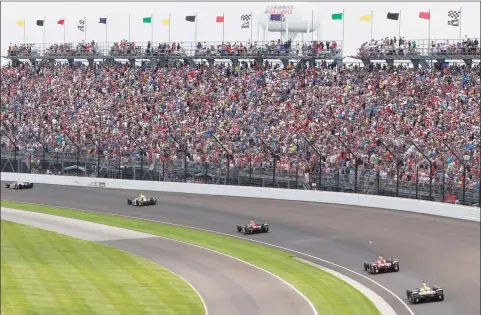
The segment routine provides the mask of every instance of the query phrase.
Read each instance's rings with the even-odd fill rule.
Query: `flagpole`
[[[153,14],[151,14],[151,50],[153,49],[153,45],[154,31],[154,27]]]
[[[171,20],[170,22],[171,18],[171,14],[169,12],[169,45],[171,41],[171,22],[170,24]]]
[[[400,36],[401,32],[401,10],[399,10],[399,15],[398,30],[398,36],[400,40],[401,36],[401,34]]]
[[[197,13],[196,12],[195,19],[195,41],[194,46],[196,50],[197,44],[197,21],[198,21],[197,17]]]
[[[370,22],[371,26],[371,41],[373,38],[373,11],[371,11],[371,22],[370,20],[371,24]]]
[[[428,32],[428,51],[430,59],[431,67],[432,69],[432,61],[433,63],[431,52],[431,47],[430,28],[431,23],[430,14],[430,8],[429,11],[429,15]]]
[[[289,41],[289,37],[288,32],[289,32],[288,19],[286,15],[286,36],[285,40],[286,42]]]
[[[128,23],[129,27],[128,35],[129,43],[131,40],[131,26],[130,21],[131,23],[131,17],[129,13],[129,25]]]
[[[343,22],[342,31],[342,59],[344,56],[344,39],[345,31],[344,33],[345,29],[344,31],[345,25],[345,11],[343,8],[342,14],[342,18]]]
[[[84,25],[85,23],[84,30],[84,41],[86,44],[87,40],[87,23],[86,16],[84,16],[84,23],[85,21]]]
[[[313,26],[313,22],[314,10],[312,10],[311,14],[311,18],[312,30],[311,28],[312,36],[312,42],[314,42],[314,35]],[[309,30],[309,26],[308,24],[308,28]]]
[[[225,16],[223,11],[223,23],[222,21],[223,29],[222,41],[224,44],[225,40],[225,36],[224,38],[225,32]]]
[[[107,16],[105,17],[106,21],[105,26],[106,24],[106,30],[105,28],[106,32],[105,31],[106,39],[106,44],[108,44],[108,29]]]
[[[461,22],[462,18],[462,7],[460,7],[459,16],[459,40],[462,41],[462,26]]]
[[[46,19],[44,16],[44,22],[43,27],[44,25],[43,34],[43,44],[44,54],[45,52],[45,46],[46,30]]]
[[[251,39],[251,44],[252,46],[253,36],[253,22],[252,24],[253,18],[253,12],[251,11],[250,15],[250,19],[249,24],[250,22]]]
[[[64,16],[64,26],[63,24],[64,28],[64,45],[66,42],[66,30],[65,26],[66,20]]]
[[[25,17],[23,21],[24,21],[24,26],[23,24],[24,30],[24,37],[23,35],[24,40],[25,41],[23,41],[25,45],[26,43],[26,28]]]

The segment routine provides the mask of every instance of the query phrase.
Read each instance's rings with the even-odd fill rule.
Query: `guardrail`
[[[480,222],[480,209],[465,206],[444,204],[426,201],[403,199],[394,199],[390,197],[374,196],[355,194],[347,194],[332,192],[282,189],[247,187],[238,187],[215,185],[176,183],[145,181],[135,181],[115,179],[101,179],[93,178],[30,174],[2,173],[1,177],[3,181],[14,181],[19,180],[37,183],[71,186],[94,187],[101,189],[121,189],[141,191],[157,191],[208,195],[229,196],[296,201],[302,201],[333,204],[338,204],[412,212],[472,221]]]
[[[480,59],[481,55],[481,51],[479,47],[474,48],[469,48],[457,50],[448,50],[444,51],[436,49],[421,48],[399,49],[394,49],[390,51],[385,51],[381,52],[380,50],[375,48],[371,49],[358,49],[356,57],[362,59],[364,58],[369,59],[393,59],[397,60],[406,59],[424,59],[428,58],[435,59]]]
[[[474,188],[467,187],[463,193],[463,187],[455,183],[446,181],[443,172],[437,172],[433,177],[432,183],[417,176],[415,181],[398,180],[391,175],[383,175],[369,168],[359,168],[359,176],[355,176],[355,168],[323,166],[319,177],[319,163],[311,163],[309,172],[304,173],[298,164],[288,170],[278,167],[272,163],[250,161],[241,165],[231,165],[228,173],[226,164],[212,164],[181,159],[175,161],[163,159],[154,162],[130,156],[117,159],[112,159],[94,155],[86,156],[82,155],[48,152],[10,155],[8,151],[3,150],[0,166],[0,172],[9,172],[45,174],[70,175],[80,177],[87,177],[168,182],[191,182],[209,184],[218,184],[234,186],[250,186],[280,188],[300,190],[316,190],[388,196],[415,199],[437,201],[448,203],[458,203],[463,201],[463,195],[466,205],[475,205],[479,203],[479,192]]]
[[[10,47],[6,56],[12,58],[34,58],[38,59],[45,58],[65,59],[72,58],[95,58],[100,59],[108,57],[122,59],[129,58],[144,59],[167,57],[216,58],[221,59],[234,58],[282,57],[299,58],[318,58],[331,59],[340,57],[342,43],[338,40],[328,40],[329,44],[335,42],[334,46],[325,46],[321,47],[315,46],[308,42],[291,42],[288,46],[272,42],[254,42],[256,43],[234,41],[230,42],[209,42],[195,43],[191,42],[171,43],[128,43],[124,44],[118,43],[107,43],[103,42],[93,43],[47,43],[15,44]]]

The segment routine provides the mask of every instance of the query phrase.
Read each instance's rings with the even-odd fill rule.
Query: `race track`
[[[438,314],[442,315],[453,314],[473,315],[480,313],[480,223],[410,213],[355,207],[232,197],[224,197],[152,192],[143,194],[158,197],[159,204],[153,207],[135,208],[126,205],[126,198],[138,195],[138,191],[56,186],[38,184],[34,189],[27,191],[6,190],[2,185],[2,199],[92,210],[191,226],[236,235],[235,226],[251,219],[269,222],[272,232],[265,234],[254,235],[247,238],[302,252],[311,256],[296,255],[340,272],[367,286],[381,296],[401,315],[408,314],[425,315]],[[444,285],[446,301],[410,306],[405,295],[406,288],[418,286],[423,280],[429,283]],[[400,272],[373,276],[366,274],[362,269],[363,260],[373,260],[380,254],[386,257],[392,256],[400,259]],[[316,257],[329,261],[319,261]],[[340,266],[334,266],[328,262],[332,262]]]
[[[180,276],[194,287],[204,302],[209,315],[239,315],[248,314],[263,315],[274,314],[285,315],[299,314],[314,315],[314,311],[306,300],[292,288],[273,275],[247,264],[227,256],[189,244],[147,234],[85,221],[33,212],[12,209],[2,208],[2,219],[51,231],[77,238],[106,245],[126,251],[148,259],[164,267]]]

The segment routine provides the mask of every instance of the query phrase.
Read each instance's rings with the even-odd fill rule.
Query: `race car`
[[[10,183],[6,183],[5,186],[6,188],[15,189],[26,189],[33,188],[33,183],[29,182],[24,182],[18,181],[16,182]]]
[[[412,303],[415,304],[426,302],[439,301],[444,301],[444,292],[443,287],[435,285],[431,286],[428,286],[423,283],[420,288],[411,289],[407,289],[406,292],[408,300]]]
[[[381,256],[380,258],[373,262],[364,262],[364,270],[372,274],[384,273],[391,272],[398,272],[399,270],[399,260],[390,258],[384,260]]]
[[[141,194],[139,197],[131,199],[129,198],[127,201],[128,205],[140,206],[144,206],[153,205],[157,204],[157,201],[155,197],[152,197],[148,198]]]
[[[238,232],[242,232],[245,234],[249,234],[264,233],[269,231],[269,226],[267,223],[261,224],[257,224],[255,221],[251,220],[250,223],[243,226],[239,225],[237,226],[237,230]]]

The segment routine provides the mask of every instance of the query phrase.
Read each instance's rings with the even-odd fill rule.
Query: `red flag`
[[[420,12],[419,14],[419,18],[424,19],[430,20],[430,12]]]
[[[223,23],[224,21],[224,16],[217,16],[216,18],[216,22],[219,23]]]
[[[57,23],[57,24],[64,25],[64,19],[60,19]]]

